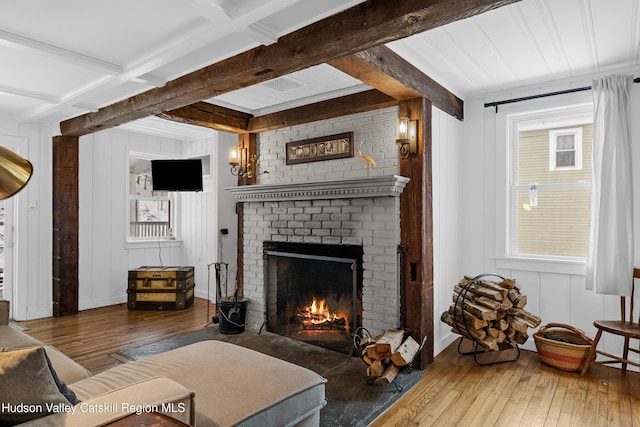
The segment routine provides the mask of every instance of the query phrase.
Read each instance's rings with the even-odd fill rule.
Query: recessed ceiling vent
[[[291,78],[283,77],[275,79],[266,82],[262,84],[264,86],[277,91],[284,92],[294,89],[303,85]]]

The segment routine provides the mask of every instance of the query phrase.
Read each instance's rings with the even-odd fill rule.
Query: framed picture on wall
[[[348,132],[335,135],[321,137],[298,141],[290,142],[286,144],[286,165],[342,158],[354,157],[353,138],[353,132]]]

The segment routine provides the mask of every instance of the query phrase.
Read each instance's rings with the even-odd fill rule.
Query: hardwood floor
[[[487,366],[477,366],[471,356],[459,356],[456,346],[451,346],[436,357],[433,364],[423,371],[423,379],[374,422],[371,426],[568,426],[640,426],[640,374],[633,372],[622,375],[620,370],[602,366],[593,366],[584,378],[573,372],[565,372],[543,365],[535,352],[523,351],[518,361]],[[123,362],[109,356],[118,350],[151,342],[202,328],[207,324],[207,300],[198,299],[188,310],[168,311],[129,311],[125,304],[84,311],[75,316],[42,319],[21,323],[31,329],[27,333],[61,350],[95,374]],[[216,312],[214,306],[210,305],[210,316]]]
[[[127,305],[123,304],[82,311],[79,314],[60,318],[47,318],[19,323],[30,328],[27,333],[40,340],[55,347],[95,374],[122,363],[109,355],[119,350],[137,346],[203,328],[208,323],[207,310],[207,300],[196,298],[193,305],[185,310],[128,310]],[[215,315],[215,304],[210,304],[210,316]]]

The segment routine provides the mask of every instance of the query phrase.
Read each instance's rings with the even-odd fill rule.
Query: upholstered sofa
[[[205,426],[292,426],[303,427],[319,425],[320,409],[325,405],[324,378],[308,369],[232,344],[213,340],[200,342],[136,361],[125,363],[93,376],[80,365],[53,347],[47,346],[25,333],[9,325],[9,303],[0,299],[0,426],[11,422],[12,416],[21,417],[21,412],[33,410],[44,381],[37,378],[31,384],[28,379],[38,371],[32,368],[21,376],[15,387],[10,385],[11,373],[19,372],[17,359],[40,363],[43,356],[52,372],[43,367],[45,377],[53,377],[57,390],[47,391],[56,395],[55,402],[68,402],[53,407],[54,413],[39,414],[37,418],[21,423],[36,426],[95,426],[104,425],[134,413],[160,412],[190,425]],[[28,399],[15,397],[27,386]],[[33,406],[16,407],[16,402],[29,403]],[[12,407],[5,401],[14,399]]]

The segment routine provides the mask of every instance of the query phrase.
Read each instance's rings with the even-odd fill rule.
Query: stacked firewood
[[[510,343],[523,344],[528,340],[528,327],[534,328],[539,326],[541,319],[523,309],[527,302],[526,295],[522,295],[514,280],[504,279],[496,282],[481,278],[471,278],[466,276],[454,287],[453,298],[454,304],[441,316],[441,320],[452,327],[453,332],[478,343],[486,350],[502,350],[508,347]]]
[[[420,349],[420,345],[410,336],[405,337],[405,332],[401,330],[388,330],[383,334],[376,337],[366,337],[361,340],[360,345],[361,356],[367,365],[367,374],[369,381],[377,383],[382,382],[391,383],[402,368],[408,365],[413,361]]]

